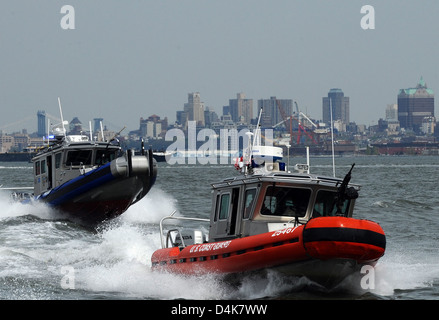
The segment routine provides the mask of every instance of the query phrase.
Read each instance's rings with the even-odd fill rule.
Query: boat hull
[[[50,206],[56,208],[60,213],[64,217],[75,222],[85,225],[94,226],[102,221],[114,218],[126,211],[131,205],[138,201],[146,195],[155,182],[157,172],[155,160],[147,156],[120,157],[98,168],[94,169],[40,195],[36,199],[46,203]]]
[[[370,263],[383,255],[385,249],[386,241],[384,233],[378,224],[370,221],[339,217],[327,218],[323,217],[309,220],[304,230],[303,239],[304,246],[310,256],[318,259],[325,260],[337,257],[347,259],[352,259],[360,263]]]
[[[251,272],[256,270],[273,269],[288,275],[305,276],[322,284],[335,283],[356,270],[362,265],[367,264],[374,266],[385,250],[385,234],[379,225],[371,221],[340,217],[323,217],[310,220],[307,224],[252,236],[230,240],[188,246],[183,249],[176,247],[157,250],[152,256],[152,269],[157,270],[165,270],[171,272],[195,275],[207,273],[227,274]],[[338,232],[322,235],[318,232],[330,227],[338,229],[339,233],[355,233],[356,239],[339,237]],[[372,241],[371,237],[380,239],[380,241]],[[313,236],[317,231],[319,238]]]

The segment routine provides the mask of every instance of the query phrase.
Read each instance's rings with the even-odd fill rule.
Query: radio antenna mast
[[[64,126],[64,122],[63,118],[62,109],[60,98],[59,96],[58,98],[58,102],[60,111],[61,121],[64,138],[66,135],[66,130]]]
[[[331,125],[331,134],[332,152],[332,158],[333,174],[334,178],[336,175],[335,168],[335,164],[334,147],[334,139],[333,124],[333,120],[332,103],[332,98],[329,98],[330,115]]]

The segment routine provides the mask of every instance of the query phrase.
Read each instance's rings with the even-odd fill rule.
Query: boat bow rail
[[[183,236],[178,229],[170,229],[167,233],[166,237],[166,241],[165,241],[163,228],[163,224],[165,220],[174,220],[191,221],[206,222],[210,222],[210,219],[196,218],[187,217],[175,216],[176,210],[174,210],[170,215],[162,218],[159,223],[160,233],[161,245],[162,249],[168,248],[168,244],[171,237],[171,232],[177,232],[180,239],[181,243],[177,243],[174,241],[172,241],[172,246],[178,245],[182,247],[186,247]],[[204,236],[199,236],[200,232],[199,230],[194,230],[194,240],[201,239],[201,241],[194,241],[194,244],[200,243],[204,242]]]

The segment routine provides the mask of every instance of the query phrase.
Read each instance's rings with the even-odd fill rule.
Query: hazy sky
[[[156,114],[173,122],[177,110],[182,110],[189,92],[200,92],[202,101],[221,115],[223,106],[239,92],[254,100],[255,114],[258,99],[274,96],[281,99],[293,99],[298,102],[300,109],[316,119],[322,119],[322,98],[332,88],[341,88],[350,99],[350,119],[358,124],[376,124],[379,118],[384,118],[387,104],[396,103],[399,88],[415,87],[422,75],[430,88],[439,94],[439,0],[388,0],[384,1],[354,0],[185,0],[68,0],[2,0],[0,7],[0,130],[10,132],[24,128],[35,131],[37,126],[36,113],[41,109],[54,116],[59,116],[57,97],[61,97],[65,119],[70,120],[76,116],[85,124],[96,117],[102,117],[111,130],[119,130],[125,125],[130,130],[138,129],[140,118]],[[363,15],[360,11],[363,5],[372,5],[375,10],[375,30],[363,30],[360,25]],[[59,12],[64,5],[72,5],[75,11],[75,30],[64,30],[60,23],[65,14]]]

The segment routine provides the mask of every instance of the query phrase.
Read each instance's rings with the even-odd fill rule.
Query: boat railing
[[[210,222],[210,219],[197,218],[183,217],[177,217],[173,215],[178,211],[174,210],[169,216],[163,217],[160,221],[159,225],[160,229],[160,234],[161,244],[162,248],[166,248],[169,237],[169,233],[172,231],[177,231],[179,234],[180,232],[175,229],[169,230],[168,235],[166,236],[166,240],[165,242],[163,231],[163,222],[166,220],[171,220],[169,219],[178,220],[193,221],[206,222]],[[183,238],[180,234],[181,242],[182,240],[182,245],[185,246]]]
[[[275,181],[293,183],[310,183],[319,185],[334,186],[338,187],[342,183],[342,179],[335,178],[322,176],[317,176],[306,174],[279,173],[278,173],[267,176],[254,176],[246,178],[244,180],[237,177],[227,178],[222,181],[215,183],[210,184],[213,188],[217,188],[231,185],[234,183],[241,183],[242,180],[245,183],[249,183],[267,181]],[[357,189],[361,189],[361,185],[357,184],[349,183],[349,186],[354,187]]]

